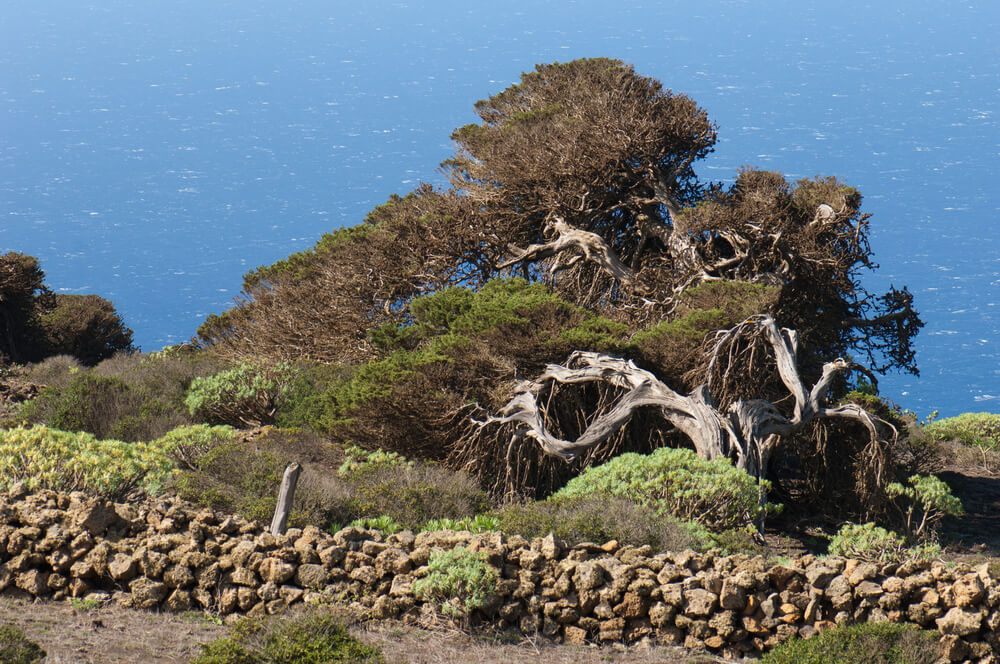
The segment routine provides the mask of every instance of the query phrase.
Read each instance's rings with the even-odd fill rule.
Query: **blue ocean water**
[[[5,0],[0,18],[0,251],[18,250],[40,257],[50,285],[61,291],[98,293],[113,300],[146,351],[188,339],[207,314],[223,310],[237,293],[243,272],[312,245],[323,232],[360,221],[373,206],[424,181],[442,182],[435,166],[450,154],[450,130],[473,120],[472,103],[509,85],[536,63],[596,56],[617,57],[697,100],[719,124],[721,143],[698,171],[706,179],[730,181],[741,164],[781,170],[790,178],[833,173],[861,190],[872,218],[872,245],[881,268],[864,280],[873,290],[908,284],[926,323],[917,343],[921,377],[888,376],[882,392],[922,416],[937,408],[943,415],[1000,408],[1000,212],[995,182],[1000,169],[1000,5],[992,0],[847,0],[833,5],[812,0],[753,0],[509,2],[491,6],[460,2],[298,0],[282,4],[262,0],[152,3],[135,0]]]

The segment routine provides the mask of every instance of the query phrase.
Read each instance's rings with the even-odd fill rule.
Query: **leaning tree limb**
[[[798,338],[793,330],[781,328],[769,316],[755,316],[720,334],[713,349],[713,360],[721,355],[727,344],[748,336],[761,335],[772,348],[780,377],[795,402],[792,414],[786,415],[770,402],[758,399],[734,401],[724,412],[714,406],[707,383],[685,396],[672,390],[649,371],[639,368],[632,361],[593,352],[575,351],[564,365],[550,364],[538,379],[520,382],[514,396],[497,415],[478,423],[480,428],[492,425],[513,425],[512,436],[532,438],[545,453],[568,462],[574,460],[616,434],[640,407],[657,407],[662,416],[690,439],[698,455],[707,459],[726,457],[758,479],[766,476],[769,459],[783,437],[795,433],[817,418],[845,418],[858,421],[865,426],[874,445],[881,441],[881,428],[886,427],[895,437],[896,431],[892,426],[858,406],[852,404],[830,407],[823,405],[829,385],[835,376],[851,368],[852,364],[839,358],[824,365],[821,377],[811,388],[804,384],[797,366]],[[554,435],[547,424],[548,400],[556,385],[602,383],[624,390],[619,399],[596,416],[575,440],[563,440]]]
[[[523,250],[514,249],[517,255],[513,258],[498,265],[500,269],[528,261],[536,261],[556,256],[557,261],[553,267],[553,271],[568,267],[582,259],[596,263],[619,282],[625,284],[630,283],[634,277],[632,270],[623,264],[615,252],[600,235],[573,227],[560,217],[556,217],[547,223],[547,228],[556,232],[557,238],[544,244],[533,244]],[[563,253],[568,253],[572,256],[563,263],[559,262]]]

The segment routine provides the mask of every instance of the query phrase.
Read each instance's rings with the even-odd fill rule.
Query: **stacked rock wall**
[[[196,508],[173,499],[113,505],[75,494],[29,493],[18,487],[0,498],[0,590],[7,594],[43,598],[88,597],[108,599],[129,607],[178,611],[197,609],[227,614],[265,615],[315,598],[353,598],[367,606],[374,618],[416,618],[435,609],[411,591],[434,551],[463,546],[483,553],[500,572],[496,598],[477,617],[570,643],[637,641],[645,638],[733,655],[760,652],[796,635],[809,636],[840,623],[875,621],[907,622],[939,631],[952,661],[1000,662],[1000,587],[986,569],[927,562],[881,564],[806,556],[782,565],[768,566],[763,559],[687,552],[653,554],[648,547],[585,544],[569,547],[551,536],[528,541],[518,536],[445,532],[383,535],[377,531],[349,527],[332,535],[311,527],[274,537],[258,524]]]

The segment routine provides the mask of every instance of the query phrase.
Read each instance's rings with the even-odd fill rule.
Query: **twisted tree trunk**
[[[658,408],[663,417],[689,438],[699,456],[708,459],[728,457],[739,467],[758,479],[766,477],[769,460],[782,437],[795,433],[817,418],[847,418],[863,423],[875,445],[881,441],[880,426],[895,436],[897,432],[891,425],[854,404],[829,407],[822,405],[833,377],[855,365],[838,358],[824,365],[821,378],[809,389],[802,381],[797,365],[797,334],[792,330],[779,328],[771,317],[755,316],[720,334],[712,352],[714,364],[725,344],[740,336],[763,335],[773,349],[780,377],[795,402],[792,416],[786,416],[771,403],[760,399],[734,401],[723,413],[714,405],[708,386],[703,384],[686,396],[676,393],[650,372],[640,368],[630,361],[593,352],[574,352],[564,365],[550,364],[538,379],[519,383],[515,395],[496,416],[479,423],[479,429],[494,424],[514,424],[512,436],[532,438],[546,454],[570,462],[615,435],[630,419],[637,409],[650,406]],[[625,390],[617,402],[595,418],[576,440],[563,440],[552,434],[546,424],[548,398],[556,384],[577,384],[599,382]]]

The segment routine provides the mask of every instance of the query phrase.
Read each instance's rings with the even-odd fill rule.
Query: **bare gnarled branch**
[[[549,455],[571,462],[617,433],[640,407],[657,407],[663,417],[689,438],[700,456],[707,459],[730,457],[738,467],[759,478],[766,476],[768,461],[782,438],[799,430],[816,418],[846,418],[856,420],[865,426],[874,445],[881,440],[880,427],[888,428],[895,437],[896,431],[889,424],[852,403],[831,408],[822,405],[831,382],[835,376],[851,368],[852,364],[840,359],[825,364],[820,378],[810,389],[803,383],[797,364],[798,340],[794,330],[779,327],[771,317],[756,316],[721,334],[713,350],[713,362],[736,337],[758,334],[764,337],[772,348],[781,379],[795,401],[792,417],[785,416],[772,403],[757,399],[736,401],[723,413],[715,407],[707,385],[701,385],[686,396],[678,394],[649,372],[627,360],[593,352],[574,352],[564,365],[550,364],[538,379],[521,383],[498,417],[489,418],[478,426],[514,424],[514,436],[531,438]],[[546,398],[557,384],[575,384],[599,382],[625,390],[624,394],[608,409],[597,416],[575,440],[563,440],[553,435],[546,424],[548,408]]]

